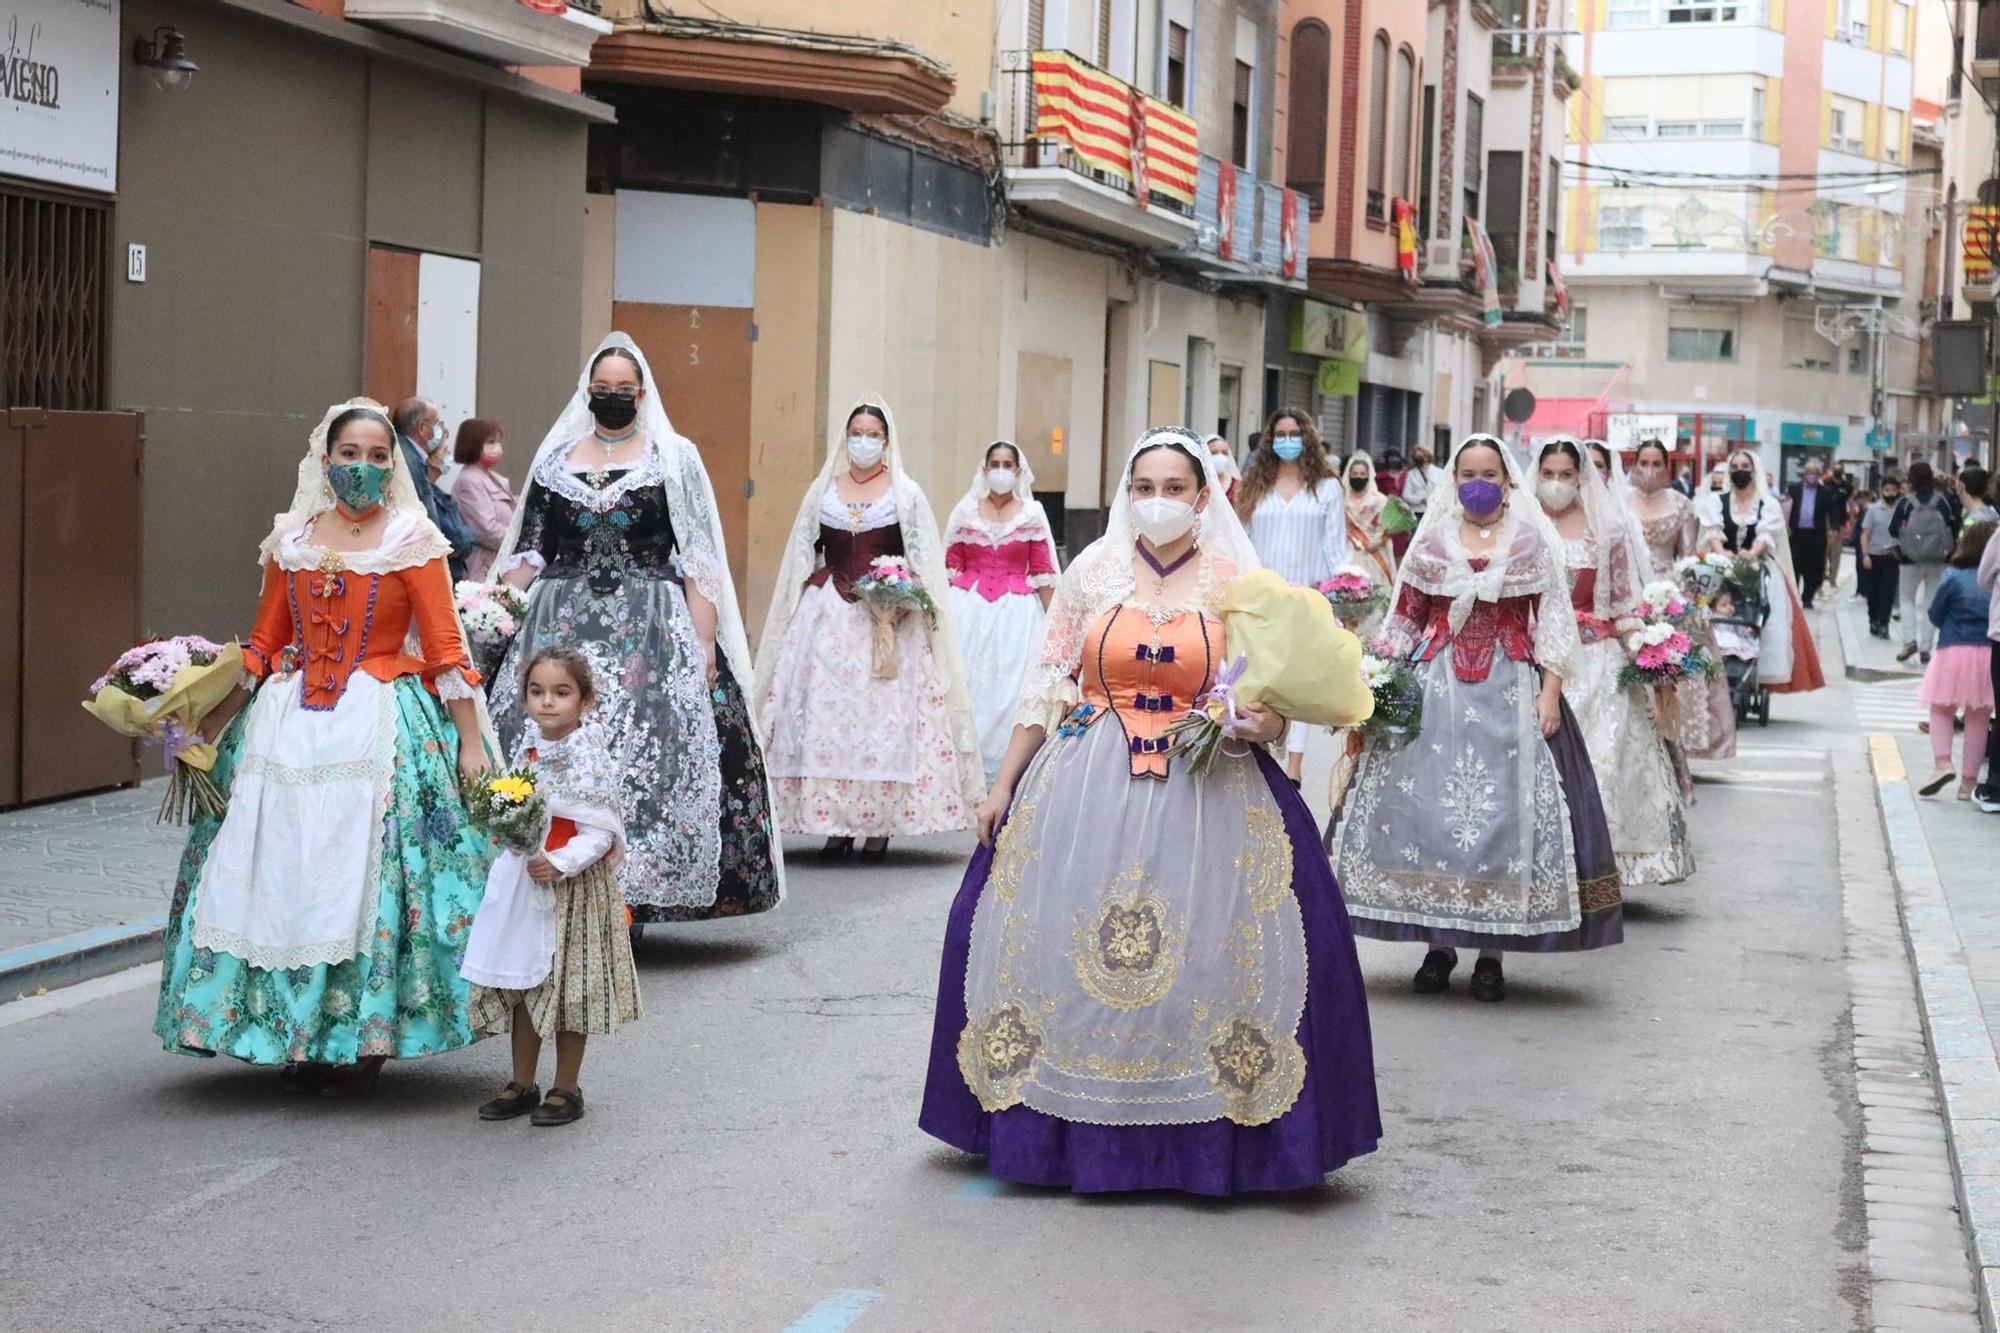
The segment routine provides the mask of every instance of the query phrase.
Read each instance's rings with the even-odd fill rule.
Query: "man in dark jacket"
[[[447,433],[441,423],[439,406],[427,399],[413,397],[400,403],[392,417],[414,487],[428,515],[451,546],[448,567],[454,584],[466,577],[466,561],[475,544],[473,533],[460,513],[454,498],[437,485],[437,477],[448,457],[446,447]]]
[[[1823,484],[1821,463],[1817,458],[1806,461],[1803,480],[1788,488],[1789,507],[1788,532],[1794,572],[1798,580],[1801,601],[1805,609],[1811,609],[1827,570],[1827,546],[1829,530],[1845,525],[1845,495],[1835,497],[1831,488]],[[1836,499],[1842,512],[1836,517],[1834,512]]]

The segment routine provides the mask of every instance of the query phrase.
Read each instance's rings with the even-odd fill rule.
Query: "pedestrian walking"
[[[538,1128],[571,1124],[586,1114],[579,1074],[589,1035],[608,1035],[641,1016],[641,999],[616,869],[625,843],[618,765],[601,732],[583,722],[597,701],[592,668],[586,656],[572,647],[544,646],[528,658],[523,692],[529,719],[516,750],[515,767],[526,771],[549,816],[541,847],[532,854],[510,849],[495,861],[461,970],[470,983],[470,1020],[485,1033],[511,1033],[512,1077],[499,1096],[479,1107],[480,1120],[497,1121],[528,1115]],[[553,1035],[558,1052],[548,1097],[542,1097],[536,1076],[542,1043]]]
[[[1988,539],[1976,572],[1976,585],[1989,594],[1988,617],[1989,682],[1996,704],[2000,706],[2000,534]],[[1985,813],[2000,813],[2000,727],[1989,727],[1986,757],[1987,768],[1985,781],[1974,789],[1973,801]],[[1989,501],[2000,500],[2000,477],[1989,482]]]
[[[747,703],[752,666],[712,486],[695,444],[674,430],[643,352],[625,333],[612,333],[592,353],[530,465],[512,524],[494,564],[496,576],[526,591],[527,611],[490,688],[495,722],[507,753],[515,751],[529,726],[523,667],[541,649],[557,643],[577,649],[591,664],[599,700],[594,718],[621,764],[621,810],[627,845],[619,880],[635,924],[731,917],[770,910],[782,899],[783,865],[765,760]]]
[[[1260,563],[1295,585],[1317,587],[1350,561],[1347,518],[1339,476],[1310,415],[1296,408],[1282,408],[1272,415],[1236,499],[1236,506]],[[1287,733],[1285,768],[1295,785],[1300,779],[1311,726],[1295,721]]]
[[[1959,514],[1955,498],[1938,491],[1933,467],[1922,459],[1912,462],[1906,474],[1907,492],[1899,501],[1888,530],[1898,545],[1899,587],[1902,626],[1905,642],[1897,660],[1906,661],[1920,654],[1923,665],[1929,664],[1935,640],[1935,627],[1921,611],[1934,593],[1955,545]]]
[[[1890,622],[1899,593],[1899,560],[1897,539],[1889,532],[1901,495],[1901,481],[1893,473],[1883,476],[1879,494],[1869,501],[1857,524],[1858,583],[1866,599],[1871,635],[1886,640],[1890,635]]]
[[[1818,459],[1809,459],[1805,464],[1802,479],[1788,488],[1787,535],[1793,568],[1796,572],[1802,607],[1811,611],[1829,567],[1828,548],[1833,532],[1844,525],[1845,494],[1822,483],[1823,469]]]
[[[1034,472],[1015,444],[1003,441],[989,445],[976,471],[971,488],[952,510],[945,532],[945,564],[951,579],[950,608],[964,657],[983,770],[988,783],[994,778],[1012,733],[1023,675],[1041,640],[1045,611],[1059,576],[1057,555],[1047,514],[1033,493]]]
[[[1622,897],[1611,838],[1587,748],[1561,690],[1580,647],[1565,571],[1564,546],[1499,439],[1475,434],[1458,446],[1449,469],[1455,489],[1435,495],[1397,579],[1391,614],[1380,637],[1419,677],[1424,703],[1417,731],[1371,739],[1339,816],[1331,856],[1359,935],[1427,944],[1428,951],[1412,985],[1420,994],[1445,991],[1462,947],[1480,950],[1469,989],[1476,999],[1498,1001],[1506,995],[1501,952],[1586,950],[1622,940]]]
[[[1402,500],[1414,516],[1420,519],[1427,509],[1431,497],[1449,484],[1442,468],[1436,465],[1433,454],[1427,446],[1419,445],[1412,452],[1412,465],[1403,477]]]
[[[1233,645],[1217,608],[1223,584],[1258,561],[1194,434],[1168,427],[1143,434],[1127,457],[1103,537],[1081,553],[1062,578],[1005,765],[978,812],[981,842],[948,915],[920,1127],[955,1148],[985,1156],[989,1173],[1010,1181],[1089,1192],[1167,1189],[1208,1195],[1318,1187],[1327,1173],[1374,1149],[1381,1133],[1363,981],[1337,887],[1305,804],[1261,747],[1284,736],[1287,720],[1262,704],[1240,704],[1242,746],[1227,745],[1204,775],[1171,751],[1166,729],[1214,685]],[[1346,650],[1324,664],[1334,702],[1357,718],[1369,705],[1353,637],[1335,630]]]
[[[1629,480],[1628,509],[1637,522],[1652,563],[1654,578],[1681,583],[1679,562],[1698,553],[1698,526],[1691,499],[1667,483],[1669,455],[1664,443],[1651,439],[1637,447]],[[1683,759],[1698,758],[1721,760],[1735,757],[1736,731],[1734,707],[1726,677],[1719,674],[1713,678],[1689,678],[1675,688],[1673,743]],[[1713,662],[1721,658],[1706,617],[1698,618],[1699,632]]]
[[[1580,638],[1560,687],[1582,733],[1597,780],[1622,886],[1677,883],[1693,873],[1684,799],[1671,756],[1655,721],[1655,705],[1648,687],[1621,685],[1620,674],[1633,661],[1635,639],[1643,624],[1636,609],[1652,571],[1643,538],[1594,461],[1598,450],[1561,436],[1538,451],[1536,493],[1545,514],[1563,541],[1569,594]]]
[[[291,502],[260,547],[265,576],[244,659],[254,695],[239,686],[202,724],[206,739],[220,739],[213,777],[229,798],[226,815],[194,815],[169,911],[155,1029],[167,1050],[286,1066],[286,1082],[338,1095],[368,1091],[385,1061],[437,1054],[474,1041],[460,965],[491,861],[490,839],[467,818],[459,791],[488,770],[491,748],[480,689],[454,610],[446,539],[425,513],[387,412],[358,398],[329,409],[310,439]],[[418,651],[405,650],[414,627]]]
[[[1786,518],[1783,506],[1770,493],[1768,476],[1748,450],[1736,450],[1726,459],[1726,491],[1713,492],[1698,502],[1697,512],[1701,525],[1698,541],[1704,552],[1717,551],[1754,560],[1762,566],[1762,587],[1769,614],[1758,641],[1758,684],[1774,693],[1806,692],[1822,688],[1825,683],[1816,648],[1793,575],[1791,549],[1785,540]]]
[[[1834,462],[1822,483],[1829,509],[1826,560],[1826,586],[1834,589],[1837,596],[1841,578],[1842,554],[1848,543],[1858,509],[1854,502],[1858,490],[1842,463]]]
[[[1225,498],[1233,504],[1238,493],[1241,479],[1241,472],[1232,448],[1226,438],[1219,434],[1211,434],[1205,442],[1205,447],[1212,456],[1217,474],[1225,483]],[[1257,441],[1253,436],[1251,451],[1255,452]]]
[[[467,563],[476,543],[449,490],[439,486],[439,478],[450,459],[449,431],[442,422],[439,407],[434,401],[412,396],[396,406],[393,421],[407,471],[426,514],[449,542],[451,549],[448,565],[453,584],[467,577]]]
[[[878,397],[859,402],[840,421],[825,464],[801,502],[785,552],[761,643],[755,699],[770,751],[780,829],[824,837],[827,857],[851,855],[858,836],[871,860],[884,858],[891,837],[969,829],[984,785],[978,734],[949,600],[940,605],[934,625],[923,613],[864,605],[855,587],[883,559],[895,559],[935,599],[947,584],[943,545],[927,498],[904,471],[892,413]],[[877,624],[884,625],[882,653],[876,654]]]
[[[499,422],[483,418],[469,418],[459,426],[454,442],[454,457],[461,469],[452,487],[452,497],[476,544],[466,561],[466,578],[476,582],[486,582],[512,522],[517,499],[506,476],[497,469],[504,455],[504,430]]]
[[[1355,562],[1368,572],[1372,580],[1385,592],[1394,583],[1395,559],[1390,538],[1385,528],[1385,515],[1390,499],[1377,486],[1374,460],[1365,452],[1357,452],[1348,458],[1342,469],[1347,488],[1344,498],[1347,523],[1347,541]]]
[[[1684,463],[1675,468],[1672,489],[1692,500],[1695,494],[1695,487],[1691,468]],[[1647,443],[1661,444],[1657,441],[1648,441]],[[1662,443],[1661,448],[1665,447]]]
[[[1934,795],[1957,777],[1957,799],[1970,800],[1978,779],[1996,699],[1992,678],[1990,595],[1977,582],[1977,570],[1997,524],[1986,520],[1967,529],[1957,543],[1928,607],[1928,619],[1938,631],[1937,648],[1920,685],[1919,700],[1930,709],[1929,731],[1935,762],[1934,772],[1919,789],[1924,796]],[[1954,766],[1952,752],[1956,715],[1963,712],[1962,761]]]

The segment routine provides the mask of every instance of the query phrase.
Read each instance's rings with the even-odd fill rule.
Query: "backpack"
[[[1955,544],[1942,498],[1934,493],[1931,497],[1910,496],[1911,510],[1903,525],[1898,539],[1902,558],[1910,563],[1942,563],[1951,557]]]

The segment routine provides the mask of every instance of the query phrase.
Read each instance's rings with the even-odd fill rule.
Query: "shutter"
[[[1026,43],[1029,50],[1041,50],[1044,46],[1046,19],[1046,0],[1028,0],[1026,11]]]
[[[1330,395],[1322,400],[1318,416],[1319,428],[1329,454],[1336,464],[1349,452],[1349,439],[1353,400],[1344,396]]]
[[[1108,71],[1112,68],[1112,10],[1113,0],[1098,0],[1097,17],[1097,42],[1096,59],[1099,66]]]
[[[1327,26],[1316,20],[1305,20],[1294,27],[1291,40],[1286,175],[1287,187],[1305,196],[1315,214],[1324,207],[1330,90],[1330,35]]]
[[[1168,25],[1168,59],[1185,64],[1187,59],[1188,30],[1179,24],[1171,22]]]
[[[1386,32],[1378,32],[1373,43],[1373,58],[1370,72],[1369,137],[1367,172],[1369,215],[1376,218],[1384,216],[1382,199],[1386,185],[1386,149],[1388,130],[1388,100],[1390,45]]]
[[[1466,189],[1476,192],[1483,190],[1485,156],[1483,146],[1483,100],[1476,95],[1468,93],[1465,132],[1464,176]]]

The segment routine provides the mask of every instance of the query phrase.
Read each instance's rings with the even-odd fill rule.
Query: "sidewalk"
[[[157,780],[144,786],[0,813],[0,946],[0,1002],[157,958],[174,871],[186,831],[153,823],[162,790]]]
[[[1843,569],[1843,585],[1837,592],[1837,620],[1847,677],[1852,680],[1871,681],[1921,677],[1922,667],[1914,657],[1907,663],[1897,661],[1897,654],[1902,646],[1903,627],[1900,619],[1891,619],[1889,639],[1876,639],[1869,634],[1866,604],[1854,596],[1854,575],[1852,569]],[[1836,596],[1829,588],[1817,600],[1823,605]]]

